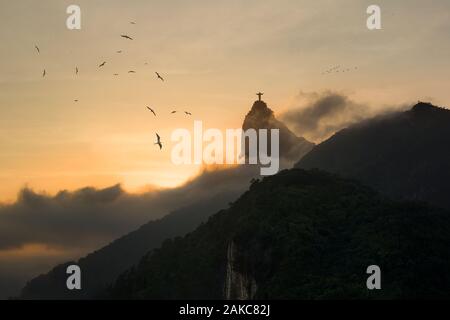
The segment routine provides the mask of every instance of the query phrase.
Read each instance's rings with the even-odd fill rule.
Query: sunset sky
[[[348,95],[352,100],[375,109],[424,100],[443,106],[450,106],[450,43],[450,2],[446,0],[416,1],[376,1],[382,10],[382,30],[370,31],[366,28],[366,9],[373,1],[351,0],[338,1],[332,0],[303,1],[299,0],[194,1],[100,0],[3,1],[0,5],[0,176],[0,202],[13,202],[19,190],[25,186],[52,194],[62,189],[74,189],[86,186],[106,187],[121,182],[126,190],[139,191],[147,185],[167,187],[179,185],[198,172],[199,166],[174,166],[170,159],[170,133],[177,128],[192,128],[194,120],[202,120],[207,128],[239,128],[258,91],[265,92],[263,98],[278,115],[300,105],[299,92],[318,93],[330,90]],[[74,3],[81,7],[82,30],[69,31],[66,27],[66,7]],[[324,71],[336,65],[359,69],[343,74],[322,75]],[[161,152],[155,144],[155,131],[160,134],[166,146]],[[192,118],[181,114],[170,115],[171,110],[192,111]],[[165,83],[156,79],[155,70],[165,77]],[[146,108],[150,105],[159,115],[155,118]],[[120,38],[121,33],[133,36],[133,41]],[[102,61],[108,62],[103,68],[97,68]],[[41,76],[44,68],[47,73],[45,79]],[[137,74],[128,74],[127,70],[135,70]],[[36,51],[34,45],[39,45],[40,55]],[[75,76],[75,66],[81,71]]]

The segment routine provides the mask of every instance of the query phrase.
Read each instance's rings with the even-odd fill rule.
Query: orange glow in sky
[[[412,5],[407,8],[393,1],[378,1],[383,8],[383,30],[371,32],[365,27],[366,7],[362,1],[347,1],[344,11],[339,1],[253,1],[209,1],[203,0],[180,2],[162,1],[155,3],[148,1],[76,1],[82,11],[82,30],[70,30],[65,27],[66,9],[71,1],[5,1],[0,12],[0,21],[8,28],[1,28],[0,74],[0,202],[13,201],[23,186],[50,193],[87,186],[103,187],[121,183],[127,190],[136,191],[148,185],[171,187],[179,185],[199,172],[199,166],[174,166],[170,160],[170,133],[177,128],[192,128],[193,120],[202,120],[207,128],[239,128],[258,91],[265,92],[264,99],[276,113],[291,108],[299,91],[310,92],[330,90],[348,93],[354,100],[381,107],[424,99],[445,106],[450,100],[448,71],[450,67],[448,36],[448,13],[444,1],[430,7]],[[322,76],[322,71],[336,64],[358,66],[358,71],[340,76]],[[161,152],[154,144],[157,131],[166,145]],[[191,111],[192,117],[179,113],[171,115],[172,110]],[[156,118],[145,107],[150,105],[158,113]],[[166,81],[156,79],[155,70],[162,74]],[[133,41],[121,38],[121,33],[133,36]],[[40,48],[39,55],[33,47],[37,44]],[[103,61],[107,62],[103,68],[97,67]],[[75,67],[79,67],[79,74],[75,76]],[[46,77],[42,77],[42,69],[46,69]]]

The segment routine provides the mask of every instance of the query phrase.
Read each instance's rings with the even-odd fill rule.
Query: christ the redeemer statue
[[[259,92],[256,94],[258,97],[258,101],[261,101],[261,97],[264,93]]]

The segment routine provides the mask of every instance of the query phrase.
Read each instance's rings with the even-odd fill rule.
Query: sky
[[[50,0],[36,1],[22,0],[1,2],[0,18],[2,47],[0,54],[0,202],[12,202],[23,186],[53,194],[62,189],[74,189],[88,185],[102,187],[120,183],[128,190],[139,191],[147,185],[167,187],[179,185],[198,172],[199,166],[174,166],[170,160],[170,133],[176,128],[192,128],[193,120],[202,120],[207,128],[239,128],[259,90],[265,92],[264,99],[277,114],[295,107],[300,92],[342,91],[354,100],[374,108],[411,102],[421,99],[448,106],[450,95],[448,88],[450,12],[449,1],[377,1],[382,11],[382,30],[369,31],[366,27],[368,1],[287,1],[202,1],[81,0],[73,1]],[[66,6],[75,3],[81,7],[81,30],[66,29]],[[335,65],[359,69],[345,74],[322,75],[323,71]],[[169,145],[160,152],[154,144],[157,131]],[[194,116],[170,115],[172,110],[189,110]],[[159,114],[155,119],[145,108],[148,104]],[[167,79],[164,83],[155,79],[155,70]],[[133,36],[133,41],[120,38],[121,33]],[[102,69],[96,67],[103,61],[108,62]],[[38,45],[41,53],[37,54],[34,45]],[[45,67],[47,74],[44,79],[41,75]],[[137,74],[128,74],[127,70],[135,70]],[[75,66],[81,71],[75,76]]]
[[[193,129],[193,120],[202,120],[204,128],[232,129],[240,127],[259,91],[264,92],[263,99],[294,132],[318,143],[352,121],[411,105],[419,100],[432,102],[443,107],[450,105],[450,58],[450,2],[446,0],[379,0],[375,3],[381,7],[382,30],[369,31],[366,26],[367,8],[374,1],[356,0],[248,0],[244,1],[228,0],[157,1],[139,0],[21,0],[0,2],[0,215],[0,284],[11,282],[13,271],[21,281],[65,259],[78,257],[153,218],[161,216],[175,207],[172,198],[176,195],[180,205],[209,196],[208,191],[223,184],[228,193],[237,189],[234,179],[227,185],[223,175],[205,176],[200,166],[190,165],[175,166],[171,161],[171,132],[178,128]],[[75,3],[81,7],[81,30],[68,30],[66,7]],[[344,73],[323,73],[336,65],[352,71]],[[161,150],[154,144],[156,131],[162,138],[165,147]],[[99,206],[95,195],[114,194]],[[151,106],[158,114],[155,118],[145,107]],[[155,77],[156,70],[165,78],[164,83]],[[121,33],[134,37],[132,41],[120,37]],[[17,289],[19,282],[10,285]],[[105,60],[105,67],[98,67]]]

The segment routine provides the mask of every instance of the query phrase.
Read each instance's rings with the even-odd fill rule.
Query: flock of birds
[[[160,135],[156,133],[155,132],[157,141],[153,145],[158,145],[160,149],[161,150],[163,146]],[[165,80],[162,75],[158,72],[155,72],[156,76],[156,79],[161,81],[162,82],[166,81]],[[126,34],[123,34],[119,36],[121,37],[128,40],[134,40],[132,37]],[[156,117],[157,115],[154,109],[148,106],[145,107]],[[107,63],[108,62],[104,61],[98,65],[98,69],[104,67]],[[41,53],[41,49],[38,45],[34,45],[38,55]],[[46,77],[47,73],[46,69],[44,68],[43,70],[42,77]],[[78,75],[79,71],[79,69],[77,65],[75,68],[75,75]],[[190,116],[193,114],[187,111],[183,111],[185,115]],[[132,74],[137,72],[133,70],[129,70],[128,73]],[[122,53],[122,50],[117,50],[116,53],[118,54]],[[177,113],[177,110],[175,110],[170,112],[173,114]],[[115,76],[119,76],[118,72],[113,74]],[[79,100],[74,98],[74,102],[78,102]],[[129,23],[135,25],[136,23],[132,21],[132,22]],[[144,64],[146,65],[149,63],[145,62]]]
[[[322,72],[321,75],[324,75],[336,73],[341,73],[350,72],[355,70],[359,70],[357,66],[353,67],[344,67],[340,65],[336,65]]]
[[[357,66],[349,68],[350,67],[344,67],[340,65],[336,65],[322,72],[321,74],[324,75],[336,73],[341,73],[350,72],[358,69]],[[158,145],[161,151],[163,146],[161,138],[157,132],[156,137],[157,141],[153,145]],[[159,72],[155,72],[157,80],[164,82],[165,80]],[[135,40],[132,37],[126,34],[122,34],[120,37],[131,41]],[[157,115],[154,109],[148,106],[145,107],[156,117]],[[101,68],[105,66],[107,62],[104,61],[98,65],[98,68]],[[39,55],[41,51],[38,45],[35,45],[35,49]],[[79,71],[78,66],[75,66],[75,74],[78,75]],[[47,74],[45,67],[41,77],[45,77]],[[184,110],[184,114],[188,116],[193,115],[189,112]],[[137,72],[134,70],[130,70],[127,72],[131,74]],[[177,110],[172,110],[171,114],[177,113]],[[123,50],[117,50],[116,53],[120,54]],[[119,76],[119,73],[114,73],[113,76]],[[131,22],[129,23],[135,25],[135,22]],[[74,102],[78,102],[78,99],[75,99]],[[145,65],[149,64],[146,61]]]

